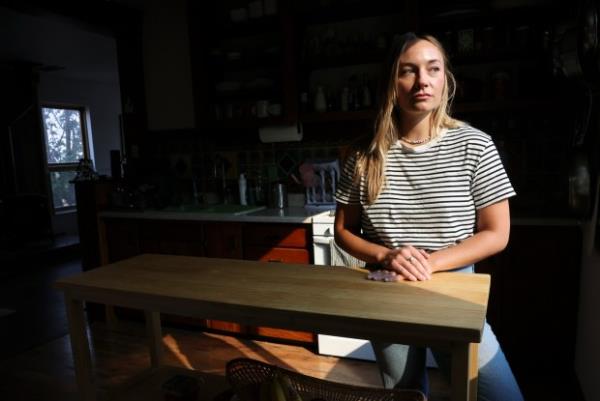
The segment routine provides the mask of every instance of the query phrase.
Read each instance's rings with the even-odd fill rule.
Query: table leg
[[[452,401],[477,401],[478,358],[478,343],[459,343],[453,345],[452,350],[451,384],[452,386]]]
[[[149,341],[150,354],[151,358],[151,364],[152,368],[157,368],[161,366],[163,362],[163,355],[162,336],[160,316],[160,312],[154,311],[145,311],[146,324],[146,328]]]
[[[84,302],[65,296],[65,303],[68,320],[69,333],[74,363],[78,392],[79,390],[80,399],[86,401],[94,401],[96,398],[96,392],[94,376],[92,369],[90,347],[86,325],[86,320],[84,310]]]

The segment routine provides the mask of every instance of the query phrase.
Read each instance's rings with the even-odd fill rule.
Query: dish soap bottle
[[[246,179],[244,173],[241,173],[239,178],[238,185],[239,183],[239,188],[240,204],[243,205],[247,205],[247,196],[246,198],[247,184]]]

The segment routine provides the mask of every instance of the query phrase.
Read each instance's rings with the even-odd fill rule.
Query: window
[[[87,136],[85,125],[85,112],[83,108],[73,107],[42,107],[42,115],[46,144],[47,161],[50,179],[54,210],[65,210],[72,209],[76,206],[74,185],[70,182],[75,177],[78,164],[80,159],[89,159]]]

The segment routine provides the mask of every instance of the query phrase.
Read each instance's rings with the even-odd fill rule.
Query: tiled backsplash
[[[238,190],[237,181],[240,173],[246,173],[249,189],[260,184],[265,192],[270,183],[278,180],[287,183],[289,193],[304,193],[298,168],[304,161],[321,161],[338,159],[351,142],[357,137],[356,132],[337,131],[328,136],[320,132],[301,142],[263,144],[257,140],[244,142],[231,138],[231,144],[220,144],[195,132],[178,133],[173,135],[166,133],[152,133],[144,157],[150,161],[146,170],[149,181],[168,187],[164,199],[172,194],[170,202],[185,202],[193,199],[193,179],[199,193],[214,193],[221,201],[225,195],[232,202],[238,202]],[[567,217],[570,213],[568,207],[568,174],[571,149],[570,138],[572,119],[566,118],[561,121],[524,111],[498,113],[491,116],[485,113],[470,116],[469,123],[492,135],[518,196],[511,200],[513,215],[537,217]],[[326,141],[313,138],[333,138]]]

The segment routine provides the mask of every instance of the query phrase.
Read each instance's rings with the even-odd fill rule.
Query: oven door
[[[331,241],[333,241],[333,237],[329,236],[313,236],[313,251],[314,259],[313,264],[318,265],[330,265],[331,257]]]

